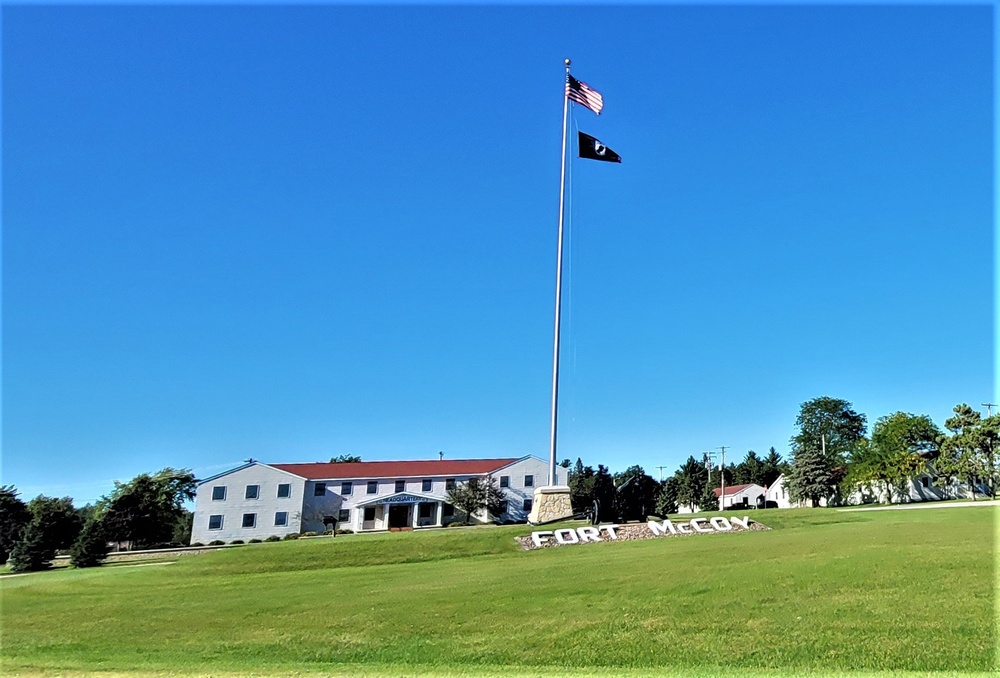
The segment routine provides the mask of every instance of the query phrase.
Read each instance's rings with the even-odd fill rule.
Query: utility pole
[[[662,484],[663,478],[663,469],[669,467],[663,466],[658,466],[655,468],[658,468],[660,472],[660,476],[659,479]]]
[[[721,454],[720,470],[721,488],[719,510],[724,510],[725,484],[724,469],[725,471],[725,451],[728,446],[720,446]]]
[[[992,407],[997,406],[997,404],[988,402],[986,403],[982,403],[981,406],[986,406],[988,409],[988,418],[992,415],[991,411]]]

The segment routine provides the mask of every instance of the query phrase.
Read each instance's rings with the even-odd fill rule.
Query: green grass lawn
[[[522,552],[511,539],[530,530],[524,526],[355,536],[253,545],[178,559],[175,564],[56,571],[1,579],[3,673],[215,674],[474,675],[681,675],[736,676],[910,672],[982,673],[995,668],[994,508],[843,513],[825,509],[750,512],[771,531],[583,545]]]

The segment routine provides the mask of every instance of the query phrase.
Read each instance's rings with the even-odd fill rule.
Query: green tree
[[[687,460],[674,475],[676,483],[676,500],[679,506],[696,506],[701,497],[704,487],[708,481],[708,471],[703,461],[696,460],[694,456],[690,456]]]
[[[571,505],[575,513],[582,513],[592,507],[594,499],[595,472],[592,467],[583,465],[579,457],[568,475],[568,485],[570,489]]]
[[[28,508],[32,515],[32,521],[36,522],[46,546],[54,550],[67,549],[71,547],[76,540],[83,526],[83,521],[78,512],[74,507],[72,499],[68,497],[58,498],[46,497],[41,495],[28,502]]]
[[[655,511],[656,497],[659,491],[659,484],[645,472],[643,468],[635,465],[614,476],[616,491],[615,506],[618,520],[644,520]]]
[[[675,477],[669,477],[660,484],[660,490],[657,496],[655,508],[655,514],[661,516],[677,513],[678,509],[677,488],[678,482]]]
[[[615,511],[616,490],[614,479],[609,470],[606,466],[599,464],[596,472],[594,476],[594,483],[593,498],[598,502],[599,508],[599,512],[598,519],[604,521],[611,521],[618,520]]]
[[[13,572],[25,572],[42,570],[48,568],[56,554],[55,549],[50,543],[50,539],[46,536],[44,527],[33,518],[25,529],[21,538],[11,551],[9,562],[10,567]]]
[[[837,485],[846,472],[847,460],[854,449],[864,437],[866,430],[866,417],[854,411],[850,403],[844,400],[824,396],[804,402],[795,421],[799,431],[791,440],[793,456],[788,475],[788,486],[790,497],[800,501],[808,501],[815,507],[821,498],[832,496]]]
[[[788,465],[772,446],[769,451],[768,455],[762,461],[764,468],[764,483],[761,483],[766,487],[771,487],[782,474],[787,473],[788,469]]]
[[[127,483],[115,483],[115,490],[99,502],[99,516],[108,537],[113,540],[130,542],[130,548],[140,548],[170,541],[177,522],[184,514],[183,503],[195,496],[196,480],[189,469],[179,470],[167,467],[154,474],[140,474]]]
[[[951,432],[951,436],[944,436],[940,445],[940,453],[934,463],[935,469],[939,476],[938,483],[946,486],[951,484],[952,479],[962,479],[969,485],[973,500],[976,500],[976,478],[991,476],[990,462],[988,449],[989,443],[983,440],[982,421],[980,413],[964,403],[954,407],[954,415],[945,422],[945,427]]]
[[[734,470],[733,484],[757,484],[765,487],[766,477],[766,468],[764,462],[756,454],[753,450],[749,450],[741,463]]]
[[[70,561],[73,566],[78,568],[95,567],[101,565],[109,553],[108,541],[100,520],[92,519],[86,523],[71,550]]]
[[[360,456],[354,455],[343,454],[336,457],[331,458],[329,463],[358,463],[362,461]]]
[[[698,499],[697,504],[700,511],[714,511],[719,509],[719,497],[716,496],[714,482],[707,482],[703,487],[702,491]]]
[[[506,497],[492,476],[482,478],[474,477],[463,483],[456,484],[454,488],[447,492],[447,501],[466,515],[466,522],[472,523],[474,514],[485,509],[488,514],[495,516],[502,514]]]
[[[0,564],[6,563],[14,546],[20,541],[24,532],[32,517],[26,503],[18,498],[18,493],[14,485],[0,486]]]

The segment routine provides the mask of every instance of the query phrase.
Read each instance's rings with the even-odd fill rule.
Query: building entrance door
[[[389,506],[389,516],[388,520],[389,528],[401,528],[410,527],[409,515],[411,506],[403,504],[395,504]]]

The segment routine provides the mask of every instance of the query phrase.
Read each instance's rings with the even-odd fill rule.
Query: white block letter
[[[698,524],[705,522],[705,519],[696,518],[698,519],[692,519],[690,522],[691,527],[696,531],[700,533],[710,533],[713,531],[711,529],[703,528]]]
[[[609,539],[613,540],[617,539],[616,529],[620,526],[616,525],[600,525],[598,529],[606,531]]]
[[[550,531],[539,531],[537,532],[533,532],[531,536],[533,544],[536,548],[543,546],[544,542],[548,540],[546,539],[554,534]]]
[[[654,535],[659,536],[665,534],[669,531],[672,535],[678,533],[669,519],[661,521],[663,523],[658,523],[654,521],[648,521],[647,525]]]
[[[745,516],[743,519],[732,517],[731,522],[736,525],[741,526],[745,529],[749,529],[749,523],[750,521],[749,516]]]
[[[585,543],[590,541],[594,542],[598,542],[602,541],[599,534],[599,530],[595,527],[581,527],[576,529],[576,531],[579,536],[581,543]]]
[[[724,517],[713,517],[709,521],[714,528],[718,531],[728,531],[732,530],[732,527],[728,520]]]
[[[684,534],[692,534],[690,527],[688,523],[680,523],[676,526],[679,533]]]
[[[579,539],[574,529],[568,528],[564,529],[556,530],[554,534],[558,544],[574,544],[579,543]]]

